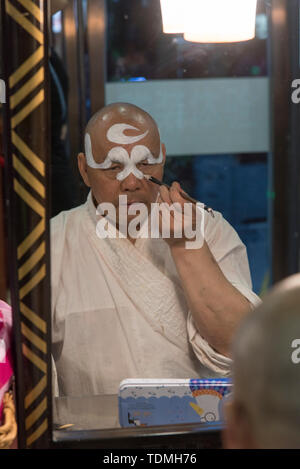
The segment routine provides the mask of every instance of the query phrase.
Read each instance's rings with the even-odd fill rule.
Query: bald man
[[[213,219],[206,211],[200,211],[206,237],[199,248],[187,249],[187,236],[176,237],[176,221],[170,210],[170,235],[133,237],[127,229],[134,217],[134,208],[143,206],[149,214],[140,220],[141,229],[151,217],[152,206],[160,207],[165,204],[165,214],[174,202],[183,207],[186,201],[179,193],[180,183],[173,183],[171,188],[156,185],[145,178],[150,175],[162,181],[166,152],[157,125],[150,115],[138,107],[125,103],[116,103],[106,107],[93,116],[87,126],[85,136],[85,152],[78,155],[78,166],[84,182],[91,189],[85,205],[60,214],[51,221],[53,354],[57,370],[59,394],[67,395],[116,394],[121,380],[128,378],[188,378],[226,376],[230,373],[231,358],[229,353],[232,336],[240,321],[260,299],[252,292],[246,249],[235,232],[217,211]],[[103,220],[109,229],[113,226],[116,237],[99,236],[99,227]],[[193,207],[192,218],[193,227],[198,213]],[[111,207],[116,216],[116,221],[111,218]]]
[[[227,426],[224,436],[224,447],[231,449],[277,449],[300,448],[300,308],[300,273],[286,279],[279,284],[265,297],[262,305],[249,315],[243,322],[236,335],[233,346],[233,360],[234,392],[232,402],[226,406]]]

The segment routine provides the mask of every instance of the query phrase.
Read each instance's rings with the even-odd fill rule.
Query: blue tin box
[[[119,423],[123,427],[162,425],[185,423],[213,422],[218,423],[222,423],[223,419],[222,407],[232,388],[232,383],[230,379],[224,378],[218,379],[128,379],[124,380],[120,383],[119,394]]]

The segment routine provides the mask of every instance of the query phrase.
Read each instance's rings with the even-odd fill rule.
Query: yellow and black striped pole
[[[51,417],[50,338],[50,277],[48,220],[49,214],[49,162],[50,144],[48,84],[47,0],[1,0],[2,22],[2,50],[6,88],[5,121],[5,160],[9,230],[9,256],[12,303],[14,316],[15,364],[19,442],[19,448],[47,448],[51,442],[52,421]]]

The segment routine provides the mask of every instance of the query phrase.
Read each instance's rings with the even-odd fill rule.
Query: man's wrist
[[[172,253],[174,252],[174,254],[178,252],[179,253],[180,252],[193,253],[203,251],[203,249],[202,249],[206,244],[205,240],[201,247],[198,247],[195,249],[187,247],[187,243],[195,241],[186,238],[182,238],[180,239],[165,240],[169,246]]]

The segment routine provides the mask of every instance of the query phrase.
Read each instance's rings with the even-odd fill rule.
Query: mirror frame
[[[11,1],[1,2],[1,26],[6,95],[4,131],[5,159],[5,193],[8,227],[8,249],[9,281],[13,314],[14,346],[14,363],[16,387],[16,399],[18,430],[18,448],[48,447],[52,437],[51,354],[50,279],[50,261],[49,220],[50,138],[48,73],[48,36],[47,32],[48,16],[47,1],[40,0],[38,4],[28,3],[21,14]],[[13,45],[13,53],[5,44]]]
[[[16,393],[19,448],[85,447],[90,448],[139,447],[198,447],[220,447],[220,427],[197,424],[115,430],[75,431],[53,432],[52,424],[50,273],[50,251],[49,228],[50,202],[50,140],[48,54],[48,38],[49,16],[47,0],[41,0],[29,11],[30,15],[20,17],[11,0],[1,0],[2,44],[13,44],[13,55],[7,46],[3,52],[7,101],[5,106],[5,150],[6,212],[8,227],[9,278],[13,311]],[[295,252],[299,253],[299,236],[295,241],[294,230],[299,228],[300,195],[297,189],[300,185],[300,164],[297,160],[300,142],[297,136],[300,120],[299,108],[292,107],[290,99],[292,79],[299,77],[299,49],[292,44],[299,43],[299,0],[267,0],[269,6],[270,34],[272,45],[269,57],[271,64],[271,94],[273,159],[271,180],[276,197],[269,202],[272,215],[272,235],[273,281],[277,281],[299,270],[298,258],[294,263]],[[105,80],[102,79],[99,101],[104,101]],[[105,0],[99,0],[98,11],[104,11]],[[103,62],[105,59],[105,40],[101,43]],[[102,17],[102,35],[105,35],[105,23]],[[90,0],[92,7],[97,9],[96,0]],[[96,89],[94,80],[92,87],[93,95]],[[290,54],[285,49],[291,45]],[[32,77],[25,76],[31,72]]]

